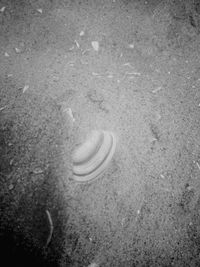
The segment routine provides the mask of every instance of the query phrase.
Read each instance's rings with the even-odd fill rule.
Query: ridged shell
[[[73,164],[73,176],[74,180],[81,182],[87,182],[97,177],[103,173],[111,160],[115,151],[116,145],[116,139],[113,133],[106,131],[92,131],[91,135],[88,138],[85,142],[76,148],[72,156]]]

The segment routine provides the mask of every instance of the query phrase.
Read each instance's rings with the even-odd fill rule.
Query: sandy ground
[[[169,1],[149,0],[144,1],[112,0],[81,1],[51,0],[26,1],[2,0],[0,4],[0,203],[0,234],[1,256],[8,266],[56,266],[85,267],[93,263],[100,267],[167,266],[200,266],[200,80],[200,1]],[[113,130],[117,137],[117,149],[111,164],[104,175],[91,183],[80,184],[73,181],[71,155],[75,145],[93,129]]]

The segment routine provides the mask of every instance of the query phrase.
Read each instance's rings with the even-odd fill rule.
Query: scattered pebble
[[[12,74],[8,74],[7,77],[12,77],[14,75]]]
[[[29,89],[29,85],[25,85],[23,89],[23,92],[24,94],[26,90]]]
[[[42,168],[38,167],[36,167],[33,171],[34,174],[40,174],[44,172],[44,170]]]
[[[83,32],[82,30],[79,35],[82,36],[86,35],[85,34],[84,30]]]
[[[8,188],[10,190],[12,190],[14,187],[13,183],[12,185],[11,183]]]
[[[22,51],[20,49],[16,47],[15,49],[16,53],[20,53]]]
[[[65,110],[69,116],[72,120],[74,123],[75,119],[73,115],[73,113],[71,109],[72,108],[68,108]]]
[[[71,51],[76,47],[73,46],[69,48],[69,51]]]
[[[92,41],[91,44],[94,50],[97,51],[99,50],[99,42],[97,41]]]
[[[137,214],[140,214],[140,210],[137,210]]]
[[[4,12],[6,8],[4,5],[0,10],[0,12]]]
[[[40,8],[36,10],[38,11],[38,12],[42,14],[43,12],[44,11]]]
[[[92,72],[92,75],[95,76],[100,76],[100,74],[95,72]]]
[[[24,52],[25,48],[25,44],[23,41],[19,43],[18,47],[15,47],[15,51],[17,54],[22,53]]]
[[[129,48],[133,49],[134,48],[134,44],[129,44],[129,46],[128,44]]]
[[[99,267],[99,264],[95,263],[91,263],[91,264],[87,266],[89,267]]]
[[[9,55],[6,51],[4,54],[5,57],[9,57]]]

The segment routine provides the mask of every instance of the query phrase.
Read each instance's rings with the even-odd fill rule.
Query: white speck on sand
[[[92,41],[91,44],[94,50],[97,51],[99,50],[99,42],[97,41]]]
[[[25,85],[23,89],[23,93],[25,93],[28,88],[29,90],[29,85]]]
[[[0,12],[4,12],[6,8],[4,5],[0,10]]]
[[[84,36],[85,32],[82,30],[79,35],[82,36]]]
[[[38,11],[38,12],[42,14],[43,12],[44,11],[40,8],[36,10]]]

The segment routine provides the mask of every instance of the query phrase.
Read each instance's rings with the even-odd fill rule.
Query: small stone
[[[38,12],[42,14],[43,12],[44,11],[40,8],[36,10],[38,11]]]
[[[38,167],[34,169],[33,172],[35,174],[40,174],[44,172],[44,170],[39,167]]]
[[[17,54],[22,53],[25,51],[25,43],[22,41],[21,43],[20,41],[17,47],[15,47],[15,51]]]
[[[14,187],[13,183],[12,185],[11,183],[8,188],[10,190],[12,190]]]
[[[9,54],[6,52],[4,53],[5,57],[9,57]]]
[[[0,12],[4,12],[6,8],[5,6],[1,8],[0,11]]]
[[[133,49],[134,48],[134,44],[129,44],[129,48]]]
[[[99,50],[99,42],[97,41],[92,41],[91,43],[94,50],[97,51]]]
[[[84,30],[83,32],[82,30],[79,35],[82,36],[85,34]]]

